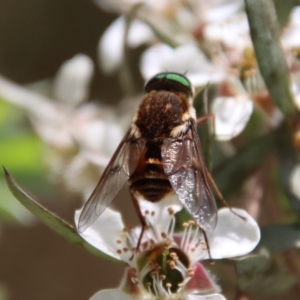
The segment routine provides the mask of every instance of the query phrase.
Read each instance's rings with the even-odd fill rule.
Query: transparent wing
[[[80,233],[84,232],[102,213],[112,201],[128,180],[134,171],[136,167],[142,152],[145,146],[145,142],[142,140],[132,140],[129,136],[130,131],[129,130],[122,140],[101,177],[96,187],[86,203],[80,215],[78,226],[78,229]]]
[[[203,157],[199,138],[196,129],[195,123],[192,122],[187,134],[180,138],[176,139],[164,139],[162,147],[162,158],[164,166],[164,170],[169,179],[170,182],[180,201],[198,224],[203,230],[211,232],[215,228],[217,220],[217,208],[215,199],[208,182],[206,166]]]

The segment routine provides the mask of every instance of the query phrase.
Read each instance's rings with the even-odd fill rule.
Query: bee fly
[[[202,230],[211,232],[215,227],[217,220],[217,208],[214,197],[210,187],[210,176],[206,168],[196,127],[196,114],[193,104],[194,88],[186,77],[177,73],[161,73],[156,75],[146,83],[145,88],[146,94],[134,117],[130,128],[123,138],[93,192],[81,212],[78,227],[79,232],[84,232],[104,211],[124,185],[128,181],[133,202],[142,226],[142,230],[137,247],[139,247],[145,226],[145,221],[138,204],[138,199],[143,199],[153,202],[161,201],[176,194],[179,200],[201,228]]]

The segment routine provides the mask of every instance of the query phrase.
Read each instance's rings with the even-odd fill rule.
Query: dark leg
[[[211,256],[210,248],[207,236],[205,230],[204,230],[201,228],[203,234],[207,249],[209,257],[209,259],[210,263],[214,263],[214,262]]]
[[[198,125],[209,119],[212,119],[213,132],[215,132],[215,115],[212,113],[208,113],[210,114],[207,114],[201,117],[196,120],[196,124]]]
[[[198,125],[203,122],[211,118],[213,119],[213,123],[215,118],[215,117],[213,113],[208,113],[210,114],[207,114],[201,117],[196,120],[196,124]]]
[[[131,195],[132,197],[133,203],[137,214],[141,224],[142,228],[138,241],[136,249],[136,252],[138,252],[140,247],[143,235],[145,230],[146,224],[145,220],[142,214],[139,206],[138,201],[133,195]]]
[[[214,191],[215,191],[216,195],[221,202],[227,207],[228,207],[233,214],[237,216],[246,221],[246,218],[242,216],[241,216],[233,211],[232,208],[226,201],[222,195],[216,184],[211,175],[209,171],[207,169],[206,171],[208,178],[210,184]]]

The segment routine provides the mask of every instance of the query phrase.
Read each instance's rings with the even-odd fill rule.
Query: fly
[[[151,202],[161,201],[176,194],[179,200],[201,228],[202,230],[210,232],[215,228],[217,220],[217,208],[214,196],[210,187],[211,179],[204,162],[200,141],[196,129],[196,113],[193,105],[194,89],[191,83],[183,74],[165,72],[157,74],[146,83],[145,88],[146,93],[133,119],[131,126],[120,143],[93,192],[84,206],[79,219],[78,230],[82,233],[97,219],[113,200],[127,181],[128,183],[133,202],[142,226],[142,232],[138,243],[139,247],[145,226],[145,221],[138,204],[138,199],[144,199]]]

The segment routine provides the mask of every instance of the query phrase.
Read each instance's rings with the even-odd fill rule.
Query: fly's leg
[[[132,195],[131,194],[133,202],[133,203],[137,214],[140,221],[142,227],[141,231],[136,248],[136,252],[138,252],[141,245],[142,238],[145,231],[146,226],[146,222],[141,212],[139,204],[137,199]],[[130,260],[134,257],[132,255],[132,258]]]
[[[231,206],[225,200],[217,186],[210,173],[207,169],[206,171],[209,182],[216,194],[216,195],[223,204],[230,209],[231,212],[235,215],[246,221],[246,218],[242,216],[241,216],[232,210]],[[215,115],[211,113],[210,113],[196,120],[196,124],[198,125],[207,120],[211,118],[213,119],[213,129],[215,126]],[[205,238],[206,236],[203,230]]]
[[[209,257],[209,260],[212,265],[214,262],[211,255],[209,243],[205,230],[204,230],[201,228],[203,234],[207,249]]]
[[[210,184],[214,191],[215,191],[216,195],[221,202],[227,207],[228,207],[233,214],[239,217],[245,221],[247,220],[246,218],[240,215],[233,211],[232,207],[227,203],[217,186],[212,176],[208,170],[206,170],[207,176]]]
[[[201,117],[196,120],[196,124],[198,125],[207,120],[212,118],[213,120],[213,125],[215,121],[215,115],[212,113],[208,113],[210,114],[207,114]]]
[[[210,114],[207,114],[201,117],[196,120],[196,124],[198,125],[206,121],[207,120],[212,119],[212,124],[213,134],[215,131],[215,115],[212,113],[208,113]]]
[[[204,152],[205,154],[205,158],[208,163],[208,168],[210,171],[211,167],[211,144],[212,143],[211,136],[211,127],[209,123],[206,124],[205,133],[205,141],[206,147]],[[212,131],[215,132],[215,115],[211,113],[209,113],[196,120],[196,125],[198,125],[208,120],[208,119],[212,119]]]

